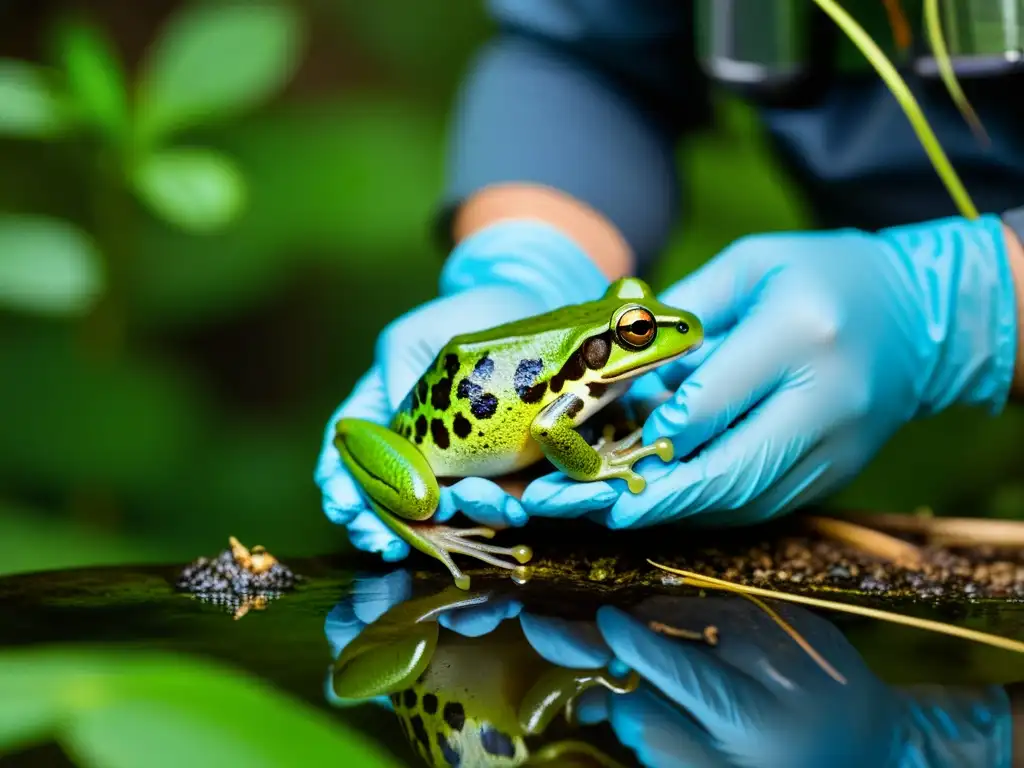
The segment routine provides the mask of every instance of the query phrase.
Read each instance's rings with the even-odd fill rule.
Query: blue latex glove
[[[463,240],[449,257],[440,277],[440,297],[414,309],[389,325],[378,338],[374,365],[328,421],[314,478],[323,493],[323,510],[333,522],[347,526],[351,542],[361,550],[381,553],[386,561],[396,561],[408,556],[409,546],[386,527],[368,507],[356,484],[341,464],[333,442],[335,422],[342,416],[361,418],[385,424],[416,381],[452,336],[479,330],[570,304],[599,298],[610,283],[574,242],[551,226],[537,222],[516,220],[495,224]],[[481,524],[499,527],[523,525],[528,519],[519,501],[486,479],[468,478],[442,490],[436,521],[448,520],[457,509]]]
[[[687,518],[698,524],[724,525],[756,523],[826,495],[849,481],[899,428],[916,417],[934,414],[954,404],[985,406],[997,413],[1007,400],[1015,360],[1017,323],[1014,291],[999,218],[988,215],[976,221],[954,218],[869,233],[853,230],[753,236],[741,239],[663,295],[661,300],[697,313],[706,328],[707,340],[700,354],[661,369],[661,377],[676,393],[647,419],[643,436],[648,443],[664,435],[673,440],[678,457],[696,456],[667,465],[646,459],[635,467],[649,482],[642,494],[632,495],[621,482],[577,484],[558,473],[533,481],[522,500],[528,514],[561,517],[587,514],[611,528],[639,527]]]
[[[597,720],[600,705],[619,738],[647,766],[802,768],[906,767],[925,768],[1010,768],[1012,718],[1007,693],[998,685],[972,690],[933,686],[899,690],[876,678],[838,629],[824,619],[796,607],[786,606],[777,610],[846,680],[845,686],[828,675],[760,609],[737,598],[671,598],[678,622],[666,622],[695,631],[710,623],[719,628],[719,644],[714,647],[655,634],[645,624],[613,607],[598,610],[597,627],[616,658],[639,673],[646,683],[629,695],[588,696],[588,717]],[[643,617],[667,620],[663,611],[653,611]]]

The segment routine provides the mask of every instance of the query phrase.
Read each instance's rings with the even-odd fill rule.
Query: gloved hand
[[[380,552],[386,561],[397,561],[409,555],[409,546],[392,532],[371,512],[353,479],[343,467],[333,442],[335,422],[343,416],[361,418],[384,424],[390,421],[396,408],[443,346],[455,335],[472,332],[569,304],[599,298],[610,282],[573,241],[549,225],[533,221],[515,220],[495,224],[464,239],[449,257],[440,277],[440,297],[412,310],[389,325],[378,338],[374,364],[328,421],[314,478],[323,493],[323,510],[333,522],[347,526],[353,546],[365,551]],[[444,521],[460,510],[479,523],[496,527],[525,524],[527,517],[519,502],[494,483],[480,478],[468,478],[442,490],[436,521]]]
[[[846,680],[845,685],[832,678],[761,610],[740,598],[668,598],[679,623],[667,619],[663,611],[638,611],[643,617],[698,631],[707,623],[719,628],[718,646],[657,635],[642,622],[611,606],[598,609],[597,627],[616,658],[638,672],[646,683],[627,696],[588,691],[586,709],[588,720],[608,719],[621,742],[632,749],[645,766],[804,768],[860,766],[938,768],[969,767],[1010,768],[1012,717],[1007,693],[998,685],[973,690],[934,686],[903,690],[885,685],[866,666],[838,629],[826,620],[794,606],[785,606],[778,611]]]
[[[997,413],[1005,403],[1013,373],[1017,322],[1014,291],[999,218],[987,215],[976,221],[954,218],[869,233],[851,230],[744,237],[662,295],[662,301],[697,313],[708,337],[700,354],[659,370],[662,380],[676,392],[647,419],[643,436],[647,444],[664,435],[673,440],[677,457],[692,457],[667,465],[646,459],[634,468],[649,481],[643,493],[633,496],[620,481],[579,484],[557,473],[533,481],[522,499],[528,514],[561,517],[587,515],[612,528],[638,527],[687,518],[696,524],[727,525],[756,523],[826,495],[848,482],[901,426],[916,417],[937,413],[954,404],[985,406]]]

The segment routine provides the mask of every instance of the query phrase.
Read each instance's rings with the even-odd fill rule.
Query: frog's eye
[[[642,349],[649,345],[654,339],[656,331],[656,324],[655,319],[649,311],[643,308],[634,308],[625,312],[619,319],[616,326],[616,333],[619,339],[625,346],[636,349]]]

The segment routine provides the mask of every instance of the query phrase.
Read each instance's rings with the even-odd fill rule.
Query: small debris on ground
[[[1024,599],[1024,552],[997,551],[991,548],[975,547],[961,550],[932,546],[922,546],[922,561],[919,567],[911,568],[885,563],[845,545],[826,540],[784,537],[773,541],[764,541],[748,548],[714,548],[706,550],[679,567],[704,575],[752,586],[788,585],[798,587],[851,589],[870,594],[905,595],[920,598],[979,598]]]
[[[248,549],[232,536],[229,540],[230,548],[223,551],[213,558],[200,557],[184,568],[176,583],[178,589],[192,594],[202,601],[223,606],[232,612],[235,619],[239,619],[251,610],[263,610],[270,602],[293,588],[300,577],[260,546]]]

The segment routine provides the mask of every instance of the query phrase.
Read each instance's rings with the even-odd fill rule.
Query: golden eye
[[[656,323],[654,317],[648,310],[641,308],[634,308],[625,312],[619,319],[616,326],[616,333],[620,341],[626,346],[637,349],[643,349],[653,341],[656,333]]]

